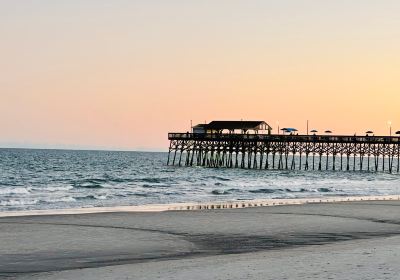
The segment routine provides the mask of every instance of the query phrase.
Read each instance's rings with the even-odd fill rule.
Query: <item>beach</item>
[[[325,203],[314,203],[268,207],[259,207],[187,211],[138,212],[111,212],[65,215],[47,215],[4,217],[0,218],[0,277],[6,279],[397,279],[400,272],[399,264],[400,234],[399,200],[387,201],[368,201]]]

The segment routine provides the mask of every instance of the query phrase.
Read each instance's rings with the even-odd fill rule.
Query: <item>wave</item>
[[[308,192],[310,191],[304,188],[300,188],[299,190],[286,188],[285,191],[291,193],[301,193]]]
[[[129,178],[115,177],[114,177],[110,175],[106,174],[104,177],[105,177],[104,182],[122,183],[126,182],[130,182],[133,180]],[[103,180],[102,178],[101,180]]]
[[[315,190],[310,190],[305,188],[295,189],[286,188],[284,189],[279,188],[277,189],[273,189],[261,188],[263,189],[249,190],[249,192],[257,194],[258,193],[286,193],[299,193],[312,192],[317,191],[315,192],[320,192],[324,193],[333,192],[334,190],[330,188],[319,188]]]
[[[168,169],[166,170],[162,170],[159,172],[164,173],[172,173],[176,171],[172,169]]]
[[[59,198],[48,198],[39,200],[39,203],[45,203],[45,204],[49,203],[51,204],[61,202],[72,202],[76,201],[76,199],[72,197],[61,197]]]
[[[108,196],[106,195],[87,195],[85,196],[73,197],[74,199],[79,201],[80,200],[104,200],[108,198]]]
[[[221,181],[231,181],[231,179],[218,176],[209,176],[208,179],[213,179]]]
[[[40,201],[36,199],[9,199],[5,200],[0,200],[0,206],[8,207],[17,206],[37,205]]]
[[[120,183],[128,183],[136,180],[125,178],[115,178],[110,176],[106,176],[108,177],[107,179],[99,178],[88,179],[72,182],[72,186],[76,188],[100,188],[104,187],[105,184]]]
[[[103,186],[99,184],[74,184],[74,187],[77,188],[81,188],[94,189],[103,188]]]
[[[266,194],[280,192],[285,191],[282,189],[270,189],[262,188],[264,189],[249,190],[250,193],[256,193],[254,194],[261,193],[268,193]]]
[[[232,193],[227,190],[212,190],[212,191],[211,193],[215,195],[225,195],[230,194]]]
[[[3,181],[1,182],[0,183],[0,189],[2,186],[11,187],[18,187],[25,186],[21,183],[12,183]]]
[[[168,188],[171,186],[169,185],[157,185],[143,184],[142,187],[145,188]]]
[[[69,185],[67,186],[56,186],[58,187],[52,186],[47,186],[42,188],[38,187],[32,187],[32,191],[38,191],[55,192],[59,192],[68,191],[74,188],[73,186]]]
[[[162,181],[161,179],[155,178],[141,178],[143,179],[138,179],[143,182],[154,183],[161,183]]]
[[[33,188],[27,187],[26,188],[20,187],[14,188],[10,188],[6,187],[8,188],[0,188],[0,195],[4,195],[21,194],[29,194],[32,189]]]
[[[135,196],[142,197],[148,197],[152,196],[148,193],[134,193],[131,195]]]
[[[107,181],[115,183],[120,183],[131,182],[132,180],[133,179],[118,178],[111,178]]]
[[[333,190],[329,188],[318,188],[317,191],[320,192],[326,192],[324,193],[328,192],[332,192]]]
[[[90,188],[88,189],[97,188],[101,188],[103,187],[102,183],[107,182],[106,180],[98,179],[89,179],[87,180],[80,181],[76,182],[73,182],[72,186],[75,188]]]

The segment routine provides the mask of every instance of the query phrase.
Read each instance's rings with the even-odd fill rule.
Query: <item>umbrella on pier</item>
[[[283,128],[281,129],[280,129],[283,133],[284,134],[288,132],[287,129],[288,128]]]
[[[400,131],[396,131],[395,133],[396,135],[400,135]]]
[[[333,132],[331,130],[327,130],[326,129],[325,133],[329,134]]]
[[[373,134],[373,131],[370,131],[370,130],[366,132],[367,137],[369,134]]]
[[[313,133],[317,133],[318,131],[314,129],[309,132]]]
[[[280,129],[285,133],[291,133],[299,131],[298,130],[294,128],[282,128],[284,129]]]

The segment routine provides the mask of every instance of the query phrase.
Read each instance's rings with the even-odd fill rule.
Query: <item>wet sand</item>
[[[232,209],[189,211],[99,213],[95,214],[6,217],[0,218],[0,278],[11,279],[397,279],[400,274],[400,201],[369,201],[365,202],[352,202]]]

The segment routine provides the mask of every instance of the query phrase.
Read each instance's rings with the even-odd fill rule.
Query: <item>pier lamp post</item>
[[[392,135],[392,121],[388,121],[389,130],[390,134],[391,137]]]
[[[279,125],[279,121],[276,121],[277,127],[277,132],[278,130],[277,134],[279,135],[280,129]]]
[[[307,135],[309,135],[309,120],[307,120]]]

